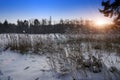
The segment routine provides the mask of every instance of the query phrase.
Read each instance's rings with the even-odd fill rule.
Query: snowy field
[[[117,40],[115,39],[120,39],[118,34],[116,37],[113,35],[110,36],[106,35],[84,35],[86,34],[80,35],[72,35],[68,34],[64,35],[58,34],[50,34],[38,35],[18,34],[0,34],[0,80],[120,80],[120,45],[119,40],[115,41]],[[110,40],[108,42],[107,38],[108,39]]]
[[[50,68],[47,63],[46,57],[45,56],[31,55],[23,55],[9,51],[4,51],[6,52],[1,52],[0,55],[0,80],[46,80],[50,79],[50,80],[54,77],[52,77],[52,72]],[[54,80],[56,80],[55,78]]]

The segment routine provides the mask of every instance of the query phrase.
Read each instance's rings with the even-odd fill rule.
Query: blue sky
[[[101,8],[101,1],[103,0],[0,0],[0,21],[4,21],[6,19],[9,21],[14,22],[18,20],[16,19],[32,19],[36,18],[38,19],[45,18],[49,18],[49,16],[52,16],[53,19],[56,20],[63,18],[64,19],[74,19],[78,18],[77,19],[81,18],[86,19],[94,19],[98,17],[103,17],[103,15],[99,13],[98,8]]]

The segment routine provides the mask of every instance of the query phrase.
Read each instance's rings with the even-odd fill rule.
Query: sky
[[[58,20],[62,18],[63,19],[82,19],[80,18],[85,19],[94,19],[94,20],[102,17],[103,18],[104,18],[103,14],[100,13],[98,9],[98,8],[102,8],[101,3],[102,0],[0,0],[0,21],[4,21],[6,19],[10,22],[15,22],[19,19],[23,20],[26,19],[33,19],[37,18],[38,19],[45,18],[49,19],[49,18],[51,15],[53,20]]]

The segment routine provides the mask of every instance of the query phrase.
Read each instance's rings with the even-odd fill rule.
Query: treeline
[[[36,19],[30,20],[17,20],[17,24],[15,24],[9,23],[6,19],[2,24],[0,21],[0,33],[22,33],[37,34],[42,34],[57,33],[97,33],[99,32],[95,29],[97,28],[90,27],[93,26],[93,22],[89,20],[70,20],[68,19],[64,20],[62,19],[57,22],[58,23],[53,23],[51,16],[49,20],[45,19],[40,20]]]
[[[6,20],[2,23],[0,23],[0,33],[23,33],[36,34],[40,34],[55,33],[64,33],[68,32],[72,33],[74,31],[79,31],[77,30],[85,32],[84,30],[80,30],[83,28],[84,21],[83,20],[77,21],[79,20],[70,20],[68,19],[64,20],[62,19],[57,22],[58,23],[53,23],[52,18],[51,20],[51,16],[49,20],[45,19],[40,20],[36,19],[32,20],[19,20],[18,19],[17,24],[14,24],[10,23]],[[86,25],[87,24],[90,22],[86,21]]]

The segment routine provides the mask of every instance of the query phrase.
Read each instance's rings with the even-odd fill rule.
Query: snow
[[[84,35],[76,35],[64,34],[66,35],[58,34],[48,34],[38,35],[18,34],[0,34],[0,80],[119,80],[120,78],[120,55],[119,57],[115,51],[112,52],[103,50],[96,49],[98,50],[92,48],[94,43],[84,41],[76,43],[74,42],[68,43],[67,40],[73,40],[81,38],[91,37],[95,39],[102,38],[103,38],[107,35],[90,35],[92,36]],[[39,55],[31,51],[25,52],[29,54],[20,54],[19,52],[15,51],[14,52],[8,49],[6,50],[4,50],[4,48],[7,44],[12,43],[19,45],[19,42],[23,42],[24,39],[27,44],[31,44],[33,48],[34,47],[36,43],[43,42],[47,47],[48,43],[52,48],[45,48],[45,52],[46,54]],[[84,68],[76,69],[76,67],[81,67],[82,63],[78,66],[77,64],[77,60],[79,59],[83,59],[83,62],[89,62],[90,55],[92,58],[92,56],[96,58],[96,61],[100,60],[101,60],[102,64],[101,72],[95,73],[88,68]],[[115,68],[115,72],[114,69],[113,71],[111,67]],[[93,62],[95,62],[94,60],[90,60]],[[70,59],[73,58],[74,58],[74,60]],[[102,46],[104,45],[102,44],[101,44]],[[117,44],[118,46],[120,45],[118,44]],[[92,67],[95,68],[95,66]],[[111,68],[111,72],[110,70]]]
[[[51,70],[50,66],[48,66],[47,60],[45,56],[33,55],[32,54],[22,55],[21,54],[9,51],[4,51],[6,52],[1,52],[0,55],[0,70],[3,74],[4,75],[0,75],[0,80],[8,80],[8,76],[10,76],[11,80],[13,79],[14,80],[34,80],[38,78],[40,79],[38,80],[46,80],[50,79],[51,80],[53,78],[54,80],[58,80],[54,78],[56,77],[53,77],[52,73],[53,74],[53,72]]]

